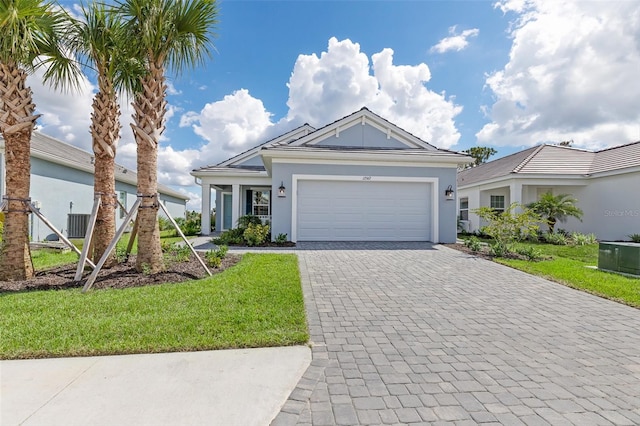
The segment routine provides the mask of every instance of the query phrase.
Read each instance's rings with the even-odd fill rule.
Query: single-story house
[[[69,238],[77,238],[84,237],[94,202],[93,176],[94,170],[94,158],[93,154],[36,131],[32,133],[31,148],[31,181],[30,194],[33,203],[54,226]],[[137,173],[116,164],[115,176],[116,180],[116,190],[120,202],[128,209],[133,205],[137,197]],[[159,184],[160,199],[173,217],[185,217],[187,197],[179,192]],[[31,215],[30,236],[33,241],[41,241],[52,233],[35,215]],[[0,193],[5,195],[5,150],[4,141],[0,136]],[[120,226],[126,213],[119,208],[116,217],[116,227]]]
[[[202,212],[211,212],[212,189],[215,191],[216,231],[232,229],[240,216],[247,214],[257,215],[270,222],[272,238],[285,233],[289,241],[408,241],[454,242],[456,237],[456,205],[454,199],[457,166],[470,163],[470,157],[433,146],[364,108],[317,130],[306,124],[214,166],[206,166],[191,172],[202,187]],[[210,234],[209,214],[202,214],[202,234]]]
[[[557,223],[556,228],[585,233],[594,233],[600,240],[626,240],[629,234],[640,233],[640,141],[598,151],[591,151],[556,145],[539,145],[463,171],[458,173],[458,201],[459,217],[470,232],[476,230],[482,225],[477,215],[472,214],[473,209],[486,205],[500,211],[515,201],[524,205],[538,200],[541,194],[551,191],[554,195],[570,193],[584,213],[582,221],[569,217],[566,223]]]

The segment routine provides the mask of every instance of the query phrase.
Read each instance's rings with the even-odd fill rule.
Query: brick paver
[[[640,424],[640,311],[440,246],[420,243],[300,243],[296,251],[299,257],[313,351],[313,362],[272,425],[377,424],[478,424],[569,425]]]

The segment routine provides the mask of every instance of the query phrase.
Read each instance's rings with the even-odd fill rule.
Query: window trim
[[[271,212],[271,189],[252,189],[251,205],[251,214],[255,216],[270,216]],[[268,198],[266,203],[256,203],[255,192],[266,193]],[[264,207],[267,206],[267,214],[257,214],[255,208],[258,207]]]
[[[459,200],[459,208],[458,212],[459,214],[458,216],[460,220],[469,220],[469,198],[467,197],[461,197]],[[466,207],[463,208],[463,201],[466,202]],[[463,217],[463,212],[465,212],[467,217]]]
[[[490,195],[490,202],[489,204],[491,209],[497,212],[502,213],[505,211],[505,195]],[[501,203],[496,203],[493,202],[499,200],[501,200]],[[495,205],[500,204],[503,206],[499,207]]]

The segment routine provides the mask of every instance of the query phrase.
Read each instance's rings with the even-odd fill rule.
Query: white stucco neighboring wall
[[[580,206],[585,212],[582,222],[574,225],[581,232],[594,232],[599,239],[612,241],[619,240],[628,240],[629,234],[640,233],[640,170],[633,173],[629,173],[591,178],[589,185],[580,199]]]
[[[594,233],[599,240],[628,240],[628,234],[640,233],[640,170],[628,170],[623,172],[577,177],[550,177],[520,176],[516,178],[503,179],[488,183],[458,187],[457,205],[459,215],[460,199],[467,198],[469,209],[469,231],[476,231],[483,225],[472,210],[484,206],[490,206],[490,195],[505,195],[505,207],[519,197],[523,206],[535,201],[545,192],[550,191],[555,195],[568,194],[577,200],[576,205],[584,211],[582,220],[570,217],[564,222],[558,222],[555,228],[584,233]]]

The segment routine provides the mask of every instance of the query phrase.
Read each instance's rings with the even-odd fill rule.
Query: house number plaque
[[[371,176],[363,176],[362,180],[365,181],[371,181],[372,177],[371,179]]]

